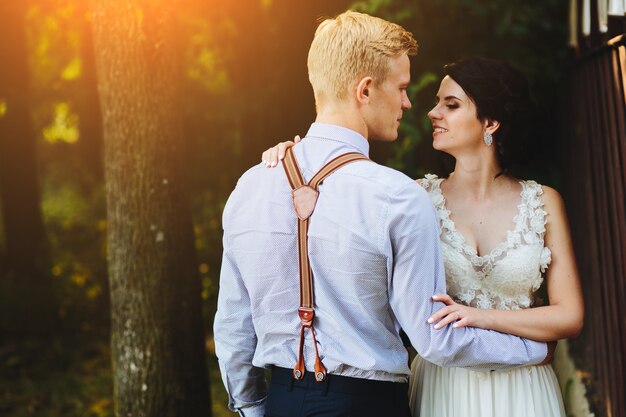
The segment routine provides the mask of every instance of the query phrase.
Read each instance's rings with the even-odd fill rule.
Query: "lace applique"
[[[435,207],[440,221],[440,234],[445,265],[448,293],[458,302],[480,308],[517,309],[532,307],[534,300],[534,294],[543,282],[543,276],[551,261],[551,252],[544,244],[546,215],[541,198],[543,191],[540,185],[533,181],[521,181],[522,189],[518,212],[513,220],[514,228],[508,231],[506,240],[497,245],[490,253],[480,256],[474,247],[467,244],[464,237],[456,228],[445,205],[445,198],[441,192],[440,185],[443,179],[429,173],[421,182],[422,187],[428,192]]]

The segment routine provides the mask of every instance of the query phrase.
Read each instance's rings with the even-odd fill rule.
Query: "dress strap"
[[[432,202],[435,206],[437,210],[445,209],[445,199],[444,199],[441,191],[440,186],[444,178],[440,178],[436,175],[432,174],[426,174],[423,179],[419,180],[419,184],[428,192],[431,198]]]
[[[543,190],[540,184],[532,180],[526,180],[522,182],[524,189],[522,193],[523,199],[522,203],[525,207],[524,213],[526,218],[524,223],[528,231],[535,233],[539,239],[543,240],[545,233],[545,227],[547,220],[543,202],[541,197],[543,194]]]
[[[522,181],[524,187],[525,209],[527,218],[525,219],[526,231],[524,237],[527,242],[535,241],[540,243],[544,246],[540,255],[540,269],[543,274],[551,264],[551,250],[545,246],[544,241],[546,231],[547,217],[547,213],[544,208],[544,204],[542,199],[543,189],[541,185],[532,180]]]

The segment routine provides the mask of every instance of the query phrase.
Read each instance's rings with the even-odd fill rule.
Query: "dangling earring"
[[[485,131],[484,136],[484,141],[487,146],[491,146],[493,142],[493,138],[491,133],[487,131]]]

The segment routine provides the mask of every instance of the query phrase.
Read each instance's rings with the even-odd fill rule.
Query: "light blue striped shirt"
[[[400,328],[404,329],[418,353],[427,360],[443,366],[457,366],[478,369],[503,369],[542,362],[547,353],[546,344],[492,331],[470,328],[436,330],[426,322],[429,316],[444,305],[431,301],[432,294],[446,292],[444,270],[440,251],[438,219],[427,193],[411,179],[398,171],[367,161],[349,164],[331,175],[320,186],[320,195],[309,227],[309,251],[314,279],[316,317],[315,328],[321,358],[329,373],[367,379],[406,382],[410,373],[407,354],[399,335]],[[292,205],[291,192],[283,167],[271,169],[259,164],[242,175],[223,212],[224,248],[218,304],[214,325],[215,346],[223,379],[229,395],[229,407],[246,416],[263,417],[266,385],[263,369],[273,365],[291,369],[296,364],[300,324],[298,316],[299,292],[297,237],[297,219]],[[295,156],[307,181],[331,159],[343,153],[356,151],[368,156],[369,142],[358,133],[340,126],[314,123],[301,143],[294,147]],[[313,370],[314,356],[311,337],[307,335],[304,352],[307,370]]]

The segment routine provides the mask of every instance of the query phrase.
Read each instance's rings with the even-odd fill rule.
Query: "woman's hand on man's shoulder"
[[[283,159],[287,149],[293,146],[301,141],[300,135],[296,135],[293,141],[289,141],[281,142],[274,146],[266,150],[262,155],[262,162],[268,167],[273,167],[277,166],[279,160]]]

